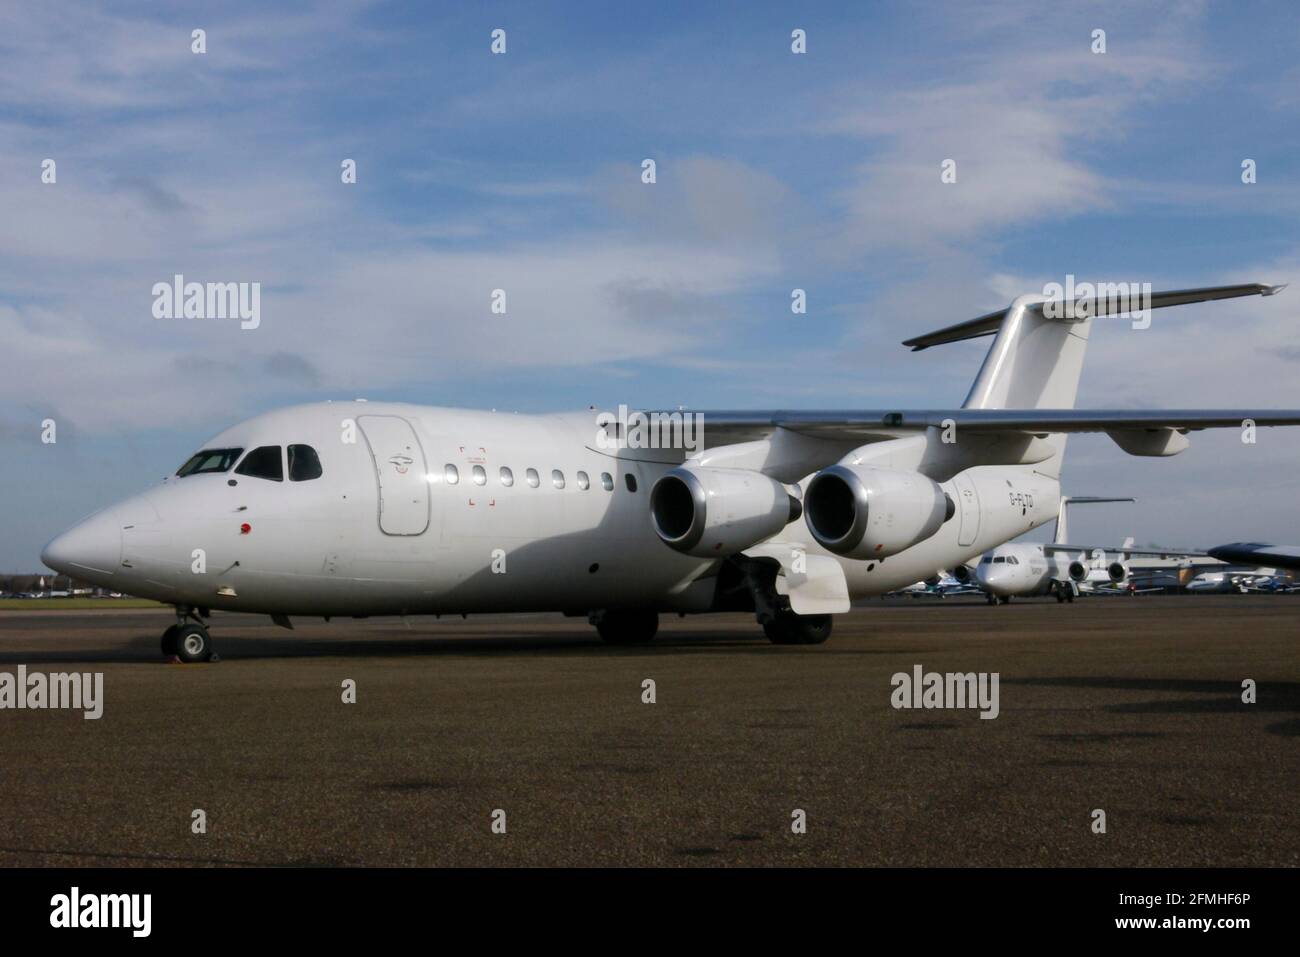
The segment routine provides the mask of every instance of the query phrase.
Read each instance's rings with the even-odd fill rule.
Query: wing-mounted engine
[[[684,553],[701,557],[716,557],[744,550],[777,534],[801,514],[801,503],[778,481],[754,470],[681,466],[670,471],[655,483],[650,496],[651,519],[656,533],[669,546]]]
[[[1114,561],[1105,566],[1106,575],[1113,584],[1122,584],[1128,578],[1128,568],[1122,562]],[[1075,560],[1068,566],[1068,573],[1071,579],[1077,583],[1081,583],[1089,579],[1092,570],[1080,560]]]
[[[810,482],[804,497],[804,509],[809,530],[818,543],[833,553],[854,559],[884,558],[898,553],[932,536],[955,513],[955,505],[936,482],[918,472],[870,466],[839,464],[818,472]]]

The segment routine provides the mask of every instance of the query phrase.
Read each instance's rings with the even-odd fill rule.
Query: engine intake
[[[1116,584],[1124,582],[1127,577],[1127,569],[1121,562],[1113,562],[1108,567],[1108,574],[1111,581]]]
[[[1077,583],[1080,583],[1086,580],[1088,576],[1088,568],[1080,561],[1076,560],[1071,562],[1068,568],[1068,573],[1071,579]]]
[[[920,473],[874,467],[841,464],[824,469],[811,479],[804,500],[806,520],[814,539],[829,551],[850,558],[884,558],[898,553],[935,534],[955,513],[955,505],[936,483]]]
[[[775,535],[802,514],[802,504],[779,482],[753,470],[681,466],[671,470],[656,482],[650,493],[650,513],[655,532],[667,545],[681,552],[700,557],[715,557],[740,551]]]

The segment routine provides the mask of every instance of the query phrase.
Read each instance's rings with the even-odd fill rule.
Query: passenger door
[[[378,522],[383,533],[396,536],[411,536],[423,534],[427,530],[430,520],[430,504],[427,461],[417,435],[408,421],[398,416],[384,415],[362,415],[356,419],[369,447],[378,480],[379,494]]]
[[[968,546],[974,543],[979,532],[980,520],[980,507],[978,495],[974,484],[966,473],[960,473],[953,478],[954,488],[957,494],[960,517],[959,546]]]

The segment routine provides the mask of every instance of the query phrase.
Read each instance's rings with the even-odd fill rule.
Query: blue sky
[[[1298,407],[1300,288],[1300,13],[1289,3],[943,4],[607,4],[335,4],[12,4],[0,11],[0,484],[5,502],[0,571],[35,570],[41,544],[81,516],[170,472],[207,437],[241,418],[287,402],[351,396],[533,411],[604,405],[722,407],[939,407],[959,405],[987,343],[966,343],[912,355],[897,344],[909,335],[980,314],[1066,275],[1171,288],[1243,280],[1297,283],[1279,298],[1166,311],[1143,333],[1117,322],[1095,331],[1079,406]],[[1233,435],[1195,435],[1190,451],[1169,461],[1128,458],[1102,436],[1072,440],[1065,485],[1076,494],[1136,494],[1140,504],[1079,513],[1076,536],[1199,546],[1248,537],[1300,542],[1294,476],[1300,436],[1273,430],[1247,448]],[[262,326],[152,319],[152,285],[179,272],[194,280],[262,282]],[[491,289],[507,289],[508,315],[489,314]],[[790,314],[793,287],[807,289],[808,315]],[[39,443],[42,419],[59,422],[58,444]],[[490,31],[506,29],[507,54],[490,54]],[[808,54],[790,53],[793,28],[807,30]],[[940,184],[939,164],[956,159],[958,183]],[[192,29],[207,30],[207,54],[190,53]],[[57,160],[57,184],[40,183],[42,159]],[[1242,159],[1258,162],[1258,183],[1240,183]],[[659,164],[653,187],[639,181],[643,158]],[[358,183],[339,182],[344,158],[357,161]],[[1090,51],[1096,28],[1107,31],[1107,53]]]

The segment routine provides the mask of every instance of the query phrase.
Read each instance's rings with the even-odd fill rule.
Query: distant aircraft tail
[[[1127,502],[1135,502],[1133,498],[1082,496],[1073,497],[1069,496],[1062,496],[1060,502],[1053,541],[1055,545],[1068,545],[1067,508],[1070,504],[1085,504]],[[1125,547],[1131,547],[1134,539],[1128,538],[1125,542]]]

